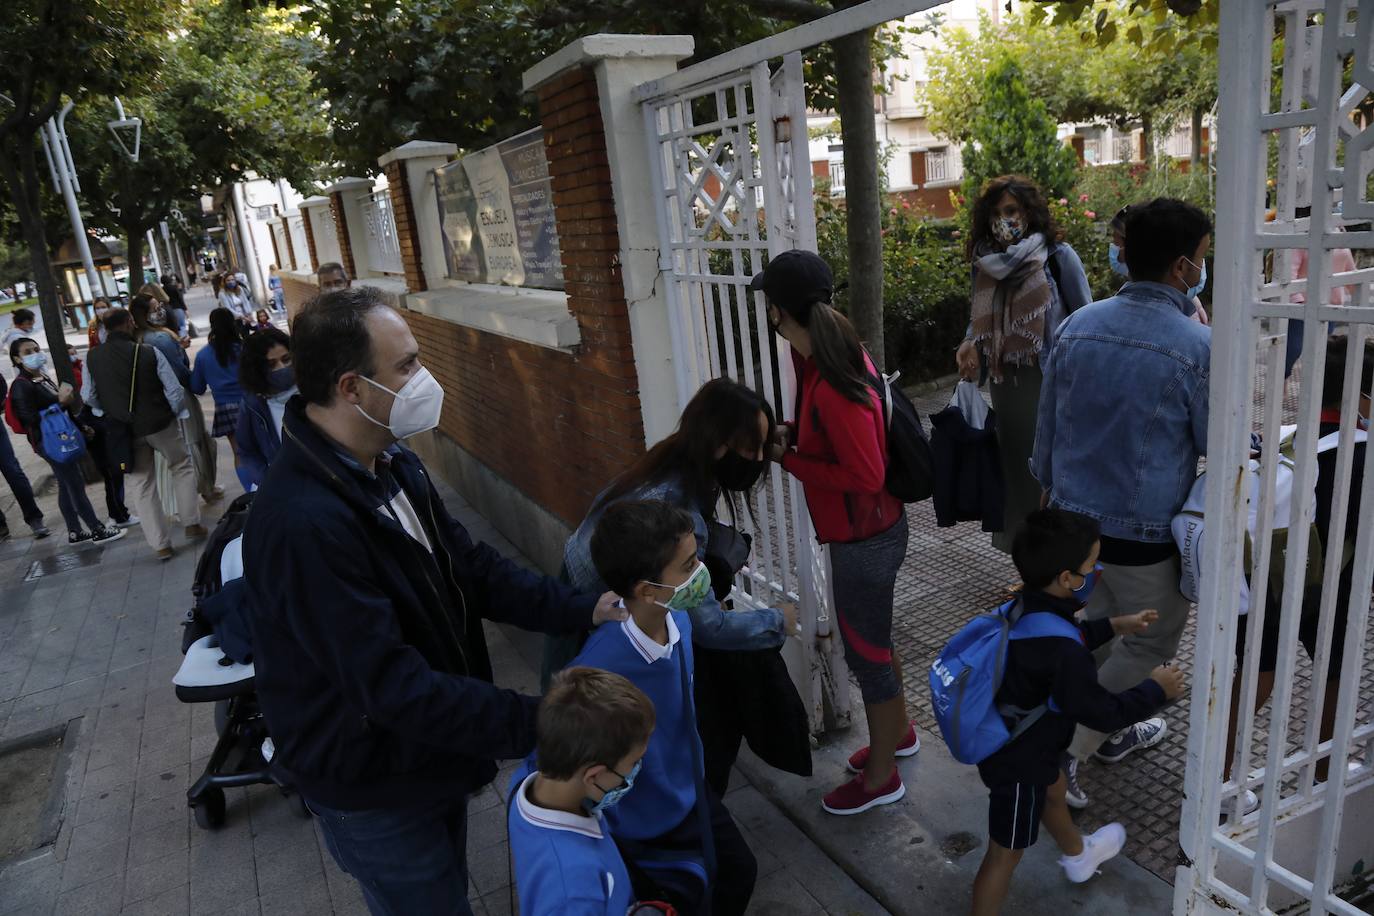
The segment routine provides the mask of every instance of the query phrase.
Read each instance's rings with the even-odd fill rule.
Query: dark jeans
[[[87,415],[81,421],[95,430],[95,435],[88,440],[88,446],[93,460],[101,474],[104,485],[106,506],[109,516],[117,522],[122,523],[128,520],[130,513],[124,502],[124,473],[115,462],[111,461],[106,448],[107,438],[105,422],[104,418]]]
[[[716,869],[709,902],[703,899],[699,882],[690,880],[679,881],[670,876],[665,880],[657,880],[634,861],[637,852],[635,840],[619,843],[638,900],[669,902],[684,916],[708,913],[712,916],[741,916],[746,912],[757,878],[757,860],[728,811],[715,793],[707,790]],[[652,862],[674,849],[700,853],[702,846],[699,814],[693,809],[676,829],[643,844],[661,855],[645,856],[642,861]]]
[[[405,808],[352,811],[335,810],[309,801],[309,809],[315,813],[328,850],[343,871],[358,881],[371,914],[381,916],[472,916],[467,897],[466,835],[467,807],[466,797]]]
[[[86,485],[80,461],[74,460],[63,463],[53,461],[43,456],[52,469],[58,485],[58,498],[59,508],[69,533],[81,532],[83,520],[89,530],[94,531],[103,526],[86,494]]]
[[[17,457],[7,428],[0,428],[0,472],[7,482],[15,497],[25,522],[31,524],[42,521],[43,515],[36,503],[31,484],[24,473]],[[4,518],[0,515],[0,531],[8,530]]]

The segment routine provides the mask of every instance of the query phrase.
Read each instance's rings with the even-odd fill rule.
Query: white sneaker
[[[1099,866],[1119,854],[1124,846],[1126,831],[1120,823],[1111,823],[1101,828],[1092,834],[1083,838],[1084,850],[1079,855],[1071,857],[1063,856],[1059,861],[1069,881],[1076,883],[1084,883],[1096,874]]]
[[[1254,791],[1246,789],[1241,793],[1223,800],[1221,815],[1222,822],[1236,822],[1258,809],[1260,805],[1260,799]]]

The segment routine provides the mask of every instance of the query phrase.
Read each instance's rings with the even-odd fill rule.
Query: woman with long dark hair
[[[286,402],[297,392],[289,336],[274,326],[252,334],[244,344],[239,358],[239,378],[244,394],[238,418],[236,436],[241,472],[250,490],[262,484],[269,466],[280,448],[282,427]]]
[[[191,390],[197,395],[203,395],[207,389],[211,390],[215,404],[215,412],[211,435],[217,438],[227,438],[233,451],[236,469],[243,482],[236,436],[242,393],[238,378],[241,343],[239,324],[229,309],[220,307],[212,310],[209,317],[210,323],[209,345],[197,354],[191,376]]]
[[[167,326],[168,318],[166,305],[150,294],[140,293],[131,300],[129,310],[135,326],[134,338],[137,342],[146,343],[162,353],[183,386],[189,385],[191,377],[190,363],[179,338]]]
[[[973,206],[966,250],[974,271],[971,318],[966,338],[956,353],[960,376],[971,381],[990,378],[992,405],[997,417],[998,444],[1005,487],[1003,531],[993,535],[993,546],[1009,554],[1014,536],[1027,515],[1039,507],[1042,489],[1028,469],[1033,448],[1042,376],[1041,366],[1053,348],[1055,331],[1066,316],[1093,299],[1079,256],[1061,237],[1041,190],[1029,179],[1012,175],[991,180]]]
[[[848,319],[831,306],[834,280],[828,264],[814,252],[791,250],[774,257],[750,287],[765,294],[769,324],[790,343],[800,393],[795,424],[782,427],[770,455],[801,482],[818,540],[830,545],[833,603],[849,666],[859,682],[869,728],[870,746],[853,753],[848,763],[857,776],[823,797],[823,809],[834,814],[857,814],[899,800],[905,793],[895,757],[915,755],[920,742],[906,712],[900,661],[891,637],[895,581],[907,550],[908,526],[903,503],[885,490],[887,431],[881,398],[870,380],[877,372]]]
[[[565,547],[564,558],[568,580],[579,589],[593,588],[601,580],[591,559],[589,540],[606,507],[621,500],[664,500],[688,512],[694,521],[699,556],[705,559],[712,532],[729,532],[729,526],[717,521],[717,506],[724,501],[732,525],[736,520],[741,499],[754,489],[768,467],[765,451],[775,428],[774,412],[766,400],[747,386],[724,378],[708,381],[687,404],[674,431],[613,480],[599,496]],[[724,610],[719,594],[728,592],[728,583],[718,583],[723,586],[690,611],[694,645],[706,651],[698,654],[698,695],[703,687],[703,659],[709,651],[775,650],[796,627],[796,609],[790,605],[779,609]],[[702,730],[708,784],[722,795],[738,749],[739,733],[721,735],[719,730]],[[546,675],[563,666],[575,656],[578,643],[551,642]],[[716,710],[698,709],[699,721]]]

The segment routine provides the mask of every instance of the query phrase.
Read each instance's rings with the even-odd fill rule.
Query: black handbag
[[[778,649],[720,651],[694,645],[697,675],[695,686],[699,730],[706,753],[707,782],[720,793],[735,759],[740,738],[747,740],[752,751],[773,768],[807,777],[812,774],[811,741],[807,712]],[[709,521],[704,562],[712,576],[712,586],[718,600],[726,607],[735,576],[748,560],[752,543],[751,536],[721,522]]]

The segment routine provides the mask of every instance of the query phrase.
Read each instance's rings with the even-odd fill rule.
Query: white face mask
[[[31,371],[37,372],[42,370],[46,366],[47,360],[46,354],[39,352],[35,352],[21,357],[22,364]]]
[[[362,415],[375,424],[390,431],[399,440],[434,428],[438,425],[441,414],[444,392],[427,368],[422,367],[399,391],[394,391],[365,376],[358,376],[375,387],[392,395],[394,399],[391,409],[389,423],[384,423],[371,416],[359,405],[354,405]]]

